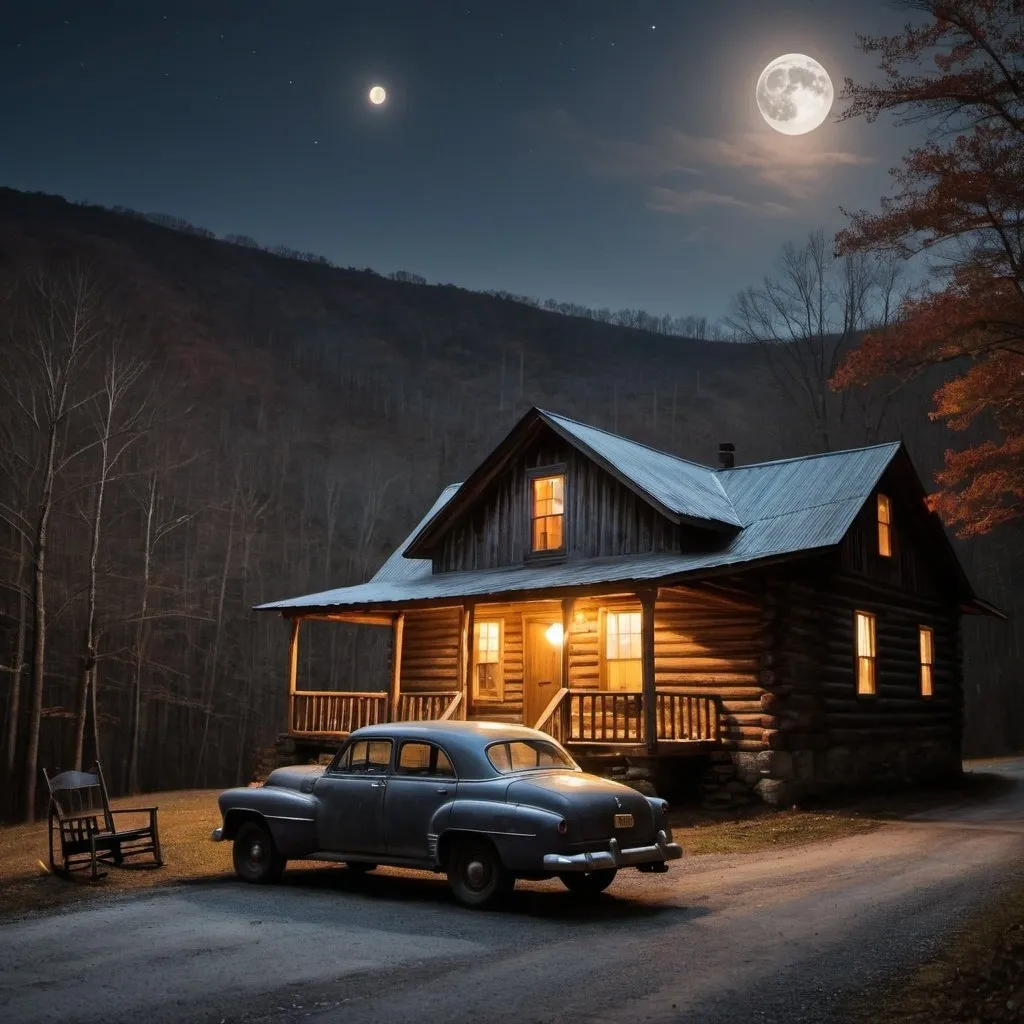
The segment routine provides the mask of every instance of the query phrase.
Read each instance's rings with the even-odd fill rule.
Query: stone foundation
[[[732,776],[723,761],[712,765],[709,791],[713,803],[720,803],[731,794],[738,795],[740,785],[750,796],[776,807],[788,806],[807,797],[875,787],[912,785],[953,779],[962,772],[960,751],[943,742],[921,741],[917,742],[888,742],[859,746],[840,746],[825,750],[734,752],[727,754],[732,766]]]

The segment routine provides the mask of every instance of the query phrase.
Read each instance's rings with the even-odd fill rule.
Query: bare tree
[[[39,739],[44,695],[47,635],[46,598],[47,548],[56,481],[71,462],[92,446],[87,442],[76,447],[69,439],[69,420],[92,396],[81,392],[82,372],[90,359],[102,326],[96,281],[79,265],[47,268],[27,276],[21,283],[9,329],[17,335],[9,343],[14,358],[0,370],[0,387],[28,430],[42,441],[43,454],[38,474],[38,494],[34,509],[0,509],[9,524],[31,542],[33,623],[29,729],[25,760],[25,813],[29,821],[34,820]]]
[[[818,450],[827,451],[843,428],[850,399],[848,393],[836,393],[828,386],[844,353],[862,330],[887,325],[899,304],[894,299],[900,276],[900,265],[895,261],[881,261],[858,254],[836,259],[821,229],[812,232],[803,246],[785,243],[776,264],[774,275],[767,275],[759,286],[749,286],[736,295],[727,324],[741,340],[762,344],[774,379],[813,430]],[[873,408],[870,417],[864,407],[865,430],[875,435],[885,408]]]
[[[97,575],[106,490],[123,456],[145,431],[144,416],[150,404],[138,386],[147,366],[142,360],[124,355],[120,341],[115,338],[107,353],[99,391],[89,404],[89,411],[95,433],[98,456],[91,508],[85,516],[89,521],[90,535],[86,618],[80,660],[80,679],[75,721],[74,765],[83,765],[85,723],[90,702],[95,756],[100,757],[99,719],[97,701]]]

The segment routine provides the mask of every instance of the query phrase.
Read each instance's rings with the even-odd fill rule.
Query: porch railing
[[[346,734],[363,726],[387,721],[387,694],[378,692],[298,691],[291,695],[290,732],[297,733],[322,734]]]
[[[646,742],[643,708],[643,694],[639,691],[573,690],[564,688],[557,693],[534,726],[564,743],[639,744]],[[656,738],[659,743],[717,741],[720,735],[718,710],[714,698],[666,688],[656,691]]]
[[[458,691],[437,691],[418,693],[403,693],[399,695],[397,711],[393,718],[397,721],[447,720],[453,717],[461,704],[462,694]]]

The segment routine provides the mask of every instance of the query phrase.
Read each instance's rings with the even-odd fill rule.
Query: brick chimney
[[[734,467],[735,463],[735,445],[730,442],[723,442],[719,444],[718,460],[722,469],[730,469]]]

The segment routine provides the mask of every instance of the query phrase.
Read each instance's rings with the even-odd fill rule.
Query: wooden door
[[[551,625],[551,620],[527,620],[524,624],[524,661],[523,724],[533,727],[558,690],[561,684],[561,646],[551,643],[545,634]]]

